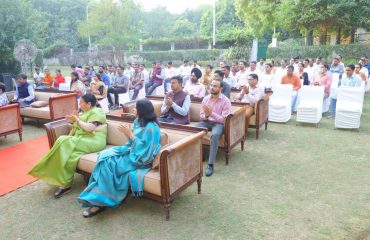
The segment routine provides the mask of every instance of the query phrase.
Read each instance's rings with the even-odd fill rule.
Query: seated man
[[[8,98],[5,92],[5,85],[1,83],[0,84],[0,107],[3,106],[7,105],[9,102],[8,103]]]
[[[110,106],[111,109],[115,110],[119,108],[119,99],[118,94],[126,93],[128,89],[129,80],[128,80],[127,76],[123,74],[124,70],[123,66],[118,66],[117,69],[117,75],[112,79],[111,80],[111,87],[108,88],[108,99]],[[110,93],[114,93],[114,105],[110,94]]]
[[[225,119],[230,113],[231,105],[230,101],[226,96],[221,93],[223,86],[224,82],[222,81],[213,80],[210,85],[210,94],[204,98],[202,102],[202,106],[200,112],[200,117],[203,121],[195,125],[199,127],[204,127],[212,132],[210,143],[209,158],[205,176],[211,176],[214,171],[214,164],[216,160],[216,157],[220,138],[224,131],[224,123]]]
[[[172,91],[167,94],[164,99],[164,102],[161,108],[161,116],[157,121],[163,122],[181,124],[188,124],[189,120],[188,115],[191,102],[189,95],[183,91],[182,86],[182,80],[181,76],[174,76],[171,80],[171,87]]]
[[[194,97],[199,98],[203,98],[205,95],[206,90],[205,89],[204,85],[199,82],[199,80],[202,76],[202,74],[201,70],[197,68],[193,68],[191,72],[191,82],[188,82],[185,84],[184,91],[188,94]]]
[[[155,66],[152,71],[151,78],[151,80],[147,83],[145,85],[145,89],[146,95],[151,95],[153,92],[157,87],[162,85],[164,78],[164,71],[162,71],[161,63],[160,62],[156,62]]]
[[[324,99],[329,97],[330,93],[331,84],[332,82],[332,78],[329,72],[330,69],[328,64],[326,64],[321,63],[318,67],[318,73],[320,74],[315,76],[313,81],[311,84],[311,85],[316,86],[324,86]]]
[[[44,79],[44,74],[41,72],[39,67],[35,67],[34,80],[35,85],[38,86],[42,85],[42,83]]]
[[[250,74],[248,77],[249,86],[243,86],[242,90],[238,100],[236,101],[240,102],[239,101],[243,103],[249,103],[249,105],[246,110],[246,117],[249,123],[249,119],[254,113],[254,109],[255,105],[259,100],[263,98],[265,94],[264,89],[263,87],[259,86],[258,81],[258,75],[256,74]]]
[[[293,65],[289,65],[287,68],[287,74],[281,78],[281,84],[289,84],[293,85],[292,106],[291,104],[292,109],[292,113],[294,110],[295,112],[297,107],[296,105],[298,92],[301,87],[301,83],[300,78],[296,75],[294,73],[294,67]]]
[[[19,103],[21,108],[27,107],[28,106],[34,101],[35,97],[33,88],[27,81],[27,76],[24,74],[19,74],[17,78],[18,83],[17,86],[14,96],[13,102],[17,102]]]
[[[228,98],[230,99],[231,87],[229,84],[224,81],[223,82],[224,76],[224,72],[221,70],[216,70],[214,73],[213,79],[218,81],[222,81],[223,83],[222,94],[223,94]]]
[[[131,76],[130,87],[131,90],[132,88],[134,92],[131,100],[136,100],[137,97],[139,93],[143,86],[144,82],[144,75],[142,71],[140,71],[140,68],[138,64],[134,64],[134,71]]]

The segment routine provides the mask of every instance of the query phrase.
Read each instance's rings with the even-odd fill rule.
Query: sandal
[[[71,188],[72,187],[69,187],[65,188],[59,188],[54,192],[54,196],[55,198],[59,198],[63,196],[65,194],[69,192],[70,192]]]
[[[83,217],[87,218],[92,217],[105,210],[106,210],[106,207],[100,206],[94,206],[87,208],[83,213]],[[95,208],[95,211],[92,210]]]

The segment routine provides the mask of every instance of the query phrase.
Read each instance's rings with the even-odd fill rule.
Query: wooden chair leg
[[[226,152],[225,150],[225,155],[226,165],[228,165],[229,161],[230,152],[227,150]]]
[[[166,203],[165,201],[164,208],[165,208],[166,220],[167,222],[170,218],[170,210],[171,204],[168,200]]]
[[[267,130],[268,124],[268,119],[265,123],[265,130]]]
[[[241,142],[241,151],[244,151],[244,144],[245,142],[244,138]]]
[[[256,128],[256,140],[260,139],[259,138],[259,128]]]
[[[201,192],[201,191],[202,177],[200,177],[197,181],[198,190],[198,194],[202,193]]]
[[[22,141],[22,130],[18,130],[18,133],[19,137],[21,143]]]

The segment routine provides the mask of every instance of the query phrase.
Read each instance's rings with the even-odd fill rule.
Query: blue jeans
[[[164,80],[164,89],[165,95],[168,91],[167,86],[167,84],[171,82],[171,78],[167,78],[165,79]]]
[[[298,105],[297,101],[298,93],[297,91],[293,91],[292,99],[291,101],[292,107],[291,105],[292,112],[296,112],[297,110],[297,103]]]
[[[335,115],[336,111],[336,107],[337,99],[331,98],[330,99],[330,104],[332,113]]]
[[[207,121],[200,122],[194,125],[198,127],[203,127],[208,129],[212,134],[211,133],[210,148],[208,164],[214,164],[216,160],[217,152],[220,138],[224,131],[224,125],[222,124],[213,122],[206,120]]]
[[[151,95],[154,90],[159,86],[163,84],[161,83],[156,83],[153,81],[151,81],[145,84],[145,89],[146,95]]]
[[[176,123],[176,122],[173,118],[169,117],[159,117],[158,120],[160,122],[172,123]]]

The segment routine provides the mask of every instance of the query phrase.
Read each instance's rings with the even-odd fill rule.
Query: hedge
[[[358,59],[365,55],[369,55],[370,51],[370,44],[351,44],[347,45],[332,45],[310,46],[296,46],[286,47],[268,48],[267,52],[267,56],[269,59],[273,59],[278,62],[282,59],[290,59],[291,57],[300,56],[300,58],[315,58],[319,56],[325,61],[331,61],[332,58],[337,55],[340,54],[344,60],[349,59]]]
[[[183,50],[167,51],[145,52],[138,53],[136,52],[127,53],[127,56],[131,56],[134,55],[138,56],[144,60],[142,61],[148,62],[152,62],[158,60],[163,62],[170,61],[183,61],[184,59],[188,59],[189,61],[193,60],[204,61],[212,61],[220,58],[220,57],[224,52],[226,50],[218,49],[206,50],[200,49],[202,50]]]

